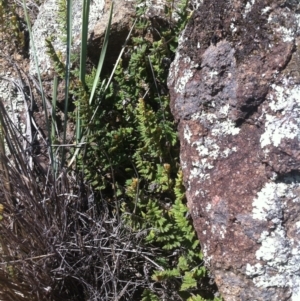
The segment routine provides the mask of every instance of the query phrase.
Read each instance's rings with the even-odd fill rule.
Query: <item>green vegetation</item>
[[[17,45],[21,50],[25,45],[25,38],[24,31],[22,31],[22,26],[18,19],[18,14],[17,16],[16,9],[17,7],[15,3],[11,4],[9,4],[4,0],[0,0],[0,38],[2,39],[10,37],[12,45]]]
[[[103,73],[107,45],[109,41],[110,21],[108,25],[98,66],[88,75],[86,69],[87,26],[89,8],[84,5],[80,67],[76,70],[70,70],[70,48],[65,63],[51,44],[51,37],[47,38],[48,51],[57,74],[54,80],[53,105],[52,112],[55,112],[57,79],[67,82],[65,96],[67,101],[71,95],[77,110],[68,113],[68,103],[65,104],[65,115],[76,123],[76,131],[74,141],[75,148],[66,157],[66,119],[62,140],[54,134],[56,117],[52,115],[52,132],[48,126],[50,146],[49,157],[52,164],[48,175],[38,163],[31,171],[22,161],[24,153],[7,118],[2,119],[1,143],[11,143],[11,153],[23,154],[9,162],[2,147],[0,151],[2,166],[1,170],[10,169],[2,175],[2,183],[7,183],[7,177],[23,176],[15,193],[2,186],[9,195],[4,199],[4,221],[1,225],[3,256],[0,268],[0,283],[6,300],[43,300],[41,295],[47,291],[46,300],[185,300],[189,301],[220,300],[213,297],[213,289],[207,283],[207,272],[203,264],[202,252],[187,209],[182,174],[179,163],[179,143],[174,122],[169,107],[169,96],[166,82],[169,66],[177,47],[177,40],[189,17],[188,0],[182,0],[175,22],[173,0],[166,0],[164,20],[157,29],[145,16],[146,0],[137,0],[137,19],[126,43],[127,58],[119,58],[110,76]],[[14,193],[22,195],[24,202],[22,219],[17,219],[19,207],[16,203]],[[52,153],[58,153],[54,143],[61,143],[60,164],[54,164]],[[16,230],[12,232],[5,222],[9,217],[16,220]],[[61,25],[67,30],[66,41],[70,47],[71,41],[70,30],[71,22]],[[12,247],[21,249],[20,254],[12,255]],[[67,1],[66,10],[70,17],[70,1]],[[40,183],[32,183],[38,175]],[[17,170],[12,168],[18,164],[22,167]],[[28,212],[27,208],[34,208],[34,213]],[[9,245],[13,237],[15,246]],[[149,40],[148,32],[154,33]],[[61,10],[59,18],[63,20]]]

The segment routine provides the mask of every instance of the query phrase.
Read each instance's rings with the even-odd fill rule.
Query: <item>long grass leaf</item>
[[[55,140],[56,134],[58,134],[56,131],[57,127],[56,120],[56,110],[57,96],[58,82],[58,78],[55,74],[53,82],[52,105],[51,120],[51,141],[54,142]],[[56,159],[54,163],[53,161],[54,174],[56,174],[57,168],[57,164]],[[52,146],[52,151],[53,149],[53,144]]]
[[[118,65],[123,54],[127,44],[130,38],[134,27],[136,23],[136,19],[131,27],[130,32],[129,32],[124,44],[123,45],[115,65],[112,71],[108,81],[103,91],[105,93],[103,93],[104,95],[109,86],[111,82],[116,69]],[[68,167],[69,167],[72,165],[78,154],[80,150],[80,148],[77,148],[73,156],[70,161],[69,160]],[[80,144],[84,145],[86,141],[86,137],[89,133],[89,131],[86,131],[80,141]],[[99,109],[100,103],[99,103],[95,111],[94,112],[92,117],[90,121],[88,122],[90,123],[92,122],[95,116],[98,109]],[[103,88],[103,84],[102,82],[102,86]]]
[[[90,4],[90,0],[82,0],[83,11],[82,12],[82,22],[81,41],[80,62],[80,75],[79,73],[80,80],[84,88],[86,88],[85,80],[86,72],[86,68],[87,46],[88,34],[89,16]],[[80,143],[81,134],[82,130],[81,129],[81,105],[79,101],[77,108],[76,129],[76,143]]]
[[[121,59],[127,44],[131,36],[132,32],[137,20],[136,19],[131,27],[130,31],[120,52],[118,58],[109,78],[103,91],[103,93],[104,95],[108,88],[111,83],[113,76],[118,65]],[[93,121],[96,114],[100,106],[100,101],[96,108],[91,118],[90,123]]]
[[[90,96],[89,102],[90,106],[94,97],[95,93],[103,67],[106,53],[107,49],[110,32],[111,23],[113,10],[113,3],[111,4],[109,20],[107,26],[106,30],[103,44],[101,52],[97,69],[95,78],[93,84]]]
[[[102,95],[104,96],[110,84],[115,73],[117,67],[121,59],[127,44],[131,36],[132,32],[137,20],[135,20],[131,27],[129,32],[123,45],[122,50],[121,50],[115,65],[106,84],[104,90],[103,88]],[[73,156],[70,161],[69,160],[68,167],[69,167],[72,165],[79,153],[80,149],[81,148],[77,148]],[[99,108],[100,108],[101,100],[97,106],[89,123],[92,123]],[[86,137],[84,137],[88,135],[88,131],[87,130],[82,138],[81,137],[80,144],[84,145],[86,141]]]
[[[93,84],[91,92],[89,102],[90,106],[94,97],[99,80],[103,67],[109,38],[110,32],[111,23],[113,11],[113,2],[111,5],[109,18],[105,34],[104,41],[101,52],[96,73]],[[79,139],[77,140],[77,144],[81,144],[85,142],[85,137],[81,137],[81,134],[79,130],[79,126],[76,126],[76,135]],[[68,167],[72,165],[78,154],[81,148],[79,146],[75,151],[75,152],[71,160],[68,165]],[[79,119],[77,114],[77,123],[80,118]],[[88,135],[88,132],[86,132],[85,135]]]
[[[89,17],[90,4],[90,0],[82,0],[83,2],[82,23],[81,38],[81,42],[80,63],[80,80],[85,87],[86,66],[87,48],[88,33]]]
[[[72,0],[67,0],[67,40],[66,63],[65,84],[65,99],[64,118],[63,139],[63,144],[64,146],[66,144],[66,133],[68,114],[68,102],[69,96],[70,74],[70,60],[71,54],[72,32]],[[61,169],[64,165],[65,157],[65,147],[63,146],[62,148],[61,167]]]
[[[58,79],[56,75],[54,76],[53,85],[52,100],[52,104],[51,121],[51,134],[52,142],[55,138],[56,134],[56,109],[57,97]]]

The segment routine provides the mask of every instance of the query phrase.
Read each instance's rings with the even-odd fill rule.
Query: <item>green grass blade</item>
[[[107,48],[110,32],[111,23],[113,10],[113,2],[111,5],[109,19],[106,30],[104,40],[103,46],[101,52],[97,69],[90,96],[89,103],[90,106],[92,102],[92,101],[94,97],[95,93],[99,80],[104,63],[105,56],[106,54]],[[84,135],[82,138],[80,131],[79,126],[77,126],[76,129],[77,144],[82,144],[86,141]],[[78,147],[75,151],[75,152],[71,160],[68,165],[68,167],[72,165],[82,147]],[[85,136],[89,133],[85,132]],[[79,119],[79,117],[77,114],[77,119]]]
[[[65,85],[65,99],[64,118],[63,139],[62,153],[61,162],[61,169],[64,165],[65,161],[65,153],[66,135],[67,122],[68,114],[68,102],[69,96],[70,74],[70,58],[71,54],[72,32],[72,0],[67,0],[67,43],[66,60],[66,64]]]
[[[80,80],[84,88],[86,88],[85,80],[86,72],[86,66],[87,48],[88,32],[89,16],[90,4],[90,0],[81,0],[83,1],[82,5],[83,9],[82,14],[82,22],[81,41],[80,62],[80,75],[79,73]],[[80,107],[80,103],[79,103],[77,108],[76,129],[76,143],[80,142],[82,132],[81,127],[81,118]]]
[[[56,112],[57,94],[58,80],[57,76],[54,76],[53,84],[52,101],[52,105],[51,122],[51,137],[52,141],[55,140],[56,134]]]
[[[90,0],[83,0],[82,24],[81,37],[81,43],[80,62],[80,80],[85,87],[86,66],[87,48],[88,32],[89,16],[90,4]]]
[[[105,34],[104,41],[101,52],[97,69],[95,78],[93,84],[90,96],[89,102],[90,106],[94,97],[95,93],[99,80],[100,76],[104,63],[105,56],[106,54],[107,48],[110,32],[111,23],[113,10],[113,3],[111,4],[109,20],[107,26]]]
[[[128,42],[130,38],[134,27],[136,23],[136,19],[135,21],[131,27],[130,32],[129,32],[121,51],[114,67],[112,71],[109,79],[105,86],[104,91],[103,89],[103,94],[105,94],[105,92],[108,88],[111,82],[116,69],[120,61],[125,49]],[[78,154],[81,149],[79,146],[75,151],[74,155],[73,156],[69,162],[68,165],[69,168],[72,165],[76,158]],[[86,138],[85,137],[88,133],[86,130],[83,136],[80,141],[80,144],[84,144],[86,142]],[[96,108],[90,121],[88,122],[91,123],[93,121],[97,111],[99,108],[100,104],[98,104],[97,108]],[[102,84],[102,88],[104,86],[103,82]],[[97,87],[97,83],[96,81],[96,85]]]
[[[58,78],[55,74],[53,82],[52,105],[51,120],[51,141],[54,142],[56,137],[56,130],[57,126],[56,121],[56,110],[57,96],[58,82]],[[57,164],[56,159],[53,163],[54,174],[56,174],[57,170]],[[55,152],[53,151],[53,147],[51,144],[52,148],[52,152]]]
[[[119,54],[118,58],[109,78],[103,91],[103,93],[104,95],[109,86],[111,82],[116,69],[121,59],[127,44],[131,36],[132,32],[137,20],[136,19],[131,27],[130,32],[129,32],[124,44],[123,45],[122,49]],[[97,111],[98,111],[100,104],[101,103],[99,103],[96,108],[94,112],[90,121],[90,123],[92,122],[95,116]]]

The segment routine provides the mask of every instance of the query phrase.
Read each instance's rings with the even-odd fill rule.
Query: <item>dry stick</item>
[[[22,259],[18,260],[3,262],[0,262],[0,265],[4,265],[8,264],[21,262],[26,261],[38,259],[54,256],[56,254],[52,253],[50,254],[37,256],[29,258]],[[6,256],[1,256],[4,257]]]
[[[131,282],[132,281],[128,281],[124,288],[122,290],[119,294],[115,299],[115,301],[119,301],[122,296],[123,296],[127,289],[127,288]]]
[[[114,274],[116,271],[116,269],[118,269],[117,273],[119,276],[120,261],[120,257],[125,250],[126,252],[125,247],[119,254],[118,252],[117,258],[115,261],[114,259],[115,265],[113,272]],[[130,247],[131,243],[132,242],[128,242],[126,246],[126,248]],[[115,257],[115,252],[113,253],[114,255]]]
[[[164,268],[160,266],[155,262],[148,257],[142,253],[140,254],[147,260],[157,267],[159,269],[162,271],[164,271]]]

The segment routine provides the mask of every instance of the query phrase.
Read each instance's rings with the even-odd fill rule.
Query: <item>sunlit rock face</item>
[[[178,51],[170,71],[168,84],[171,92],[171,108],[179,129],[181,145],[181,164],[183,169],[189,207],[205,256],[205,260],[213,275],[225,301],[300,300],[300,106],[300,6],[298,1],[270,0],[229,1],[219,0],[204,0],[194,13],[181,37]]]

